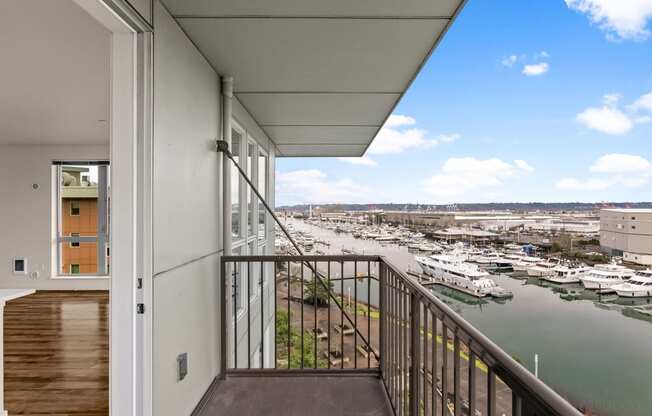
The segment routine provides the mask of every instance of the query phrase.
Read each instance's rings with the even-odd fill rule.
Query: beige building
[[[635,263],[648,265],[652,265],[652,209],[602,209],[600,215],[600,242],[603,249],[613,255],[623,256],[623,260]]]

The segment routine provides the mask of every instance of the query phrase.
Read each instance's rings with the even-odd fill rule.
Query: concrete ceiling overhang
[[[464,4],[464,0],[233,0],[165,0],[165,4],[187,34],[207,58],[218,73],[235,77],[235,95],[275,143],[281,156],[361,156],[367,148],[448,28]]]

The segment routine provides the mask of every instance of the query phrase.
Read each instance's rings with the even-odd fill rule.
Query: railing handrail
[[[565,399],[514,359],[495,343],[465,320],[457,313],[420,284],[415,279],[396,267],[384,256],[379,256],[381,261],[394,271],[410,289],[429,302],[452,322],[454,329],[459,329],[470,338],[469,348],[474,350],[483,361],[487,362],[487,355],[492,358],[494,371],[500,378],[516,383],[509,383],[511,390],[522,388],[521,394],[525,393],[531,397],[536,398],[540,406],[559,415],[570,416],[583,416],[580,412]]]
[[[240,261],[269,262],[322,262],[333,261],[331,262],[344,261],[357,261],[361,262],[372,261],[381,261],[383,256],[375,255],[342,254],[344,255],[236,255],[222,256],[223,261],[228,262]]]

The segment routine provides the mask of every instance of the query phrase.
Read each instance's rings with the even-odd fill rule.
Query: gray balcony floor
[[[372,416],[393,416],[392,411],[379,378],[371,376],[321,376],[285,376],[265,376],[261,377],[249,376],[230,377],[220,383],[212,396],[200,412],[199,416],[281,415],[286,416],[347,416],[351,415]]]

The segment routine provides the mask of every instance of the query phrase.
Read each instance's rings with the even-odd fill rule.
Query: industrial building
[[[620,256],[626,261],[643,265],[652,265],[652,209],[602,209],[600,213],[600,243],[604,251],[611,255]]]

